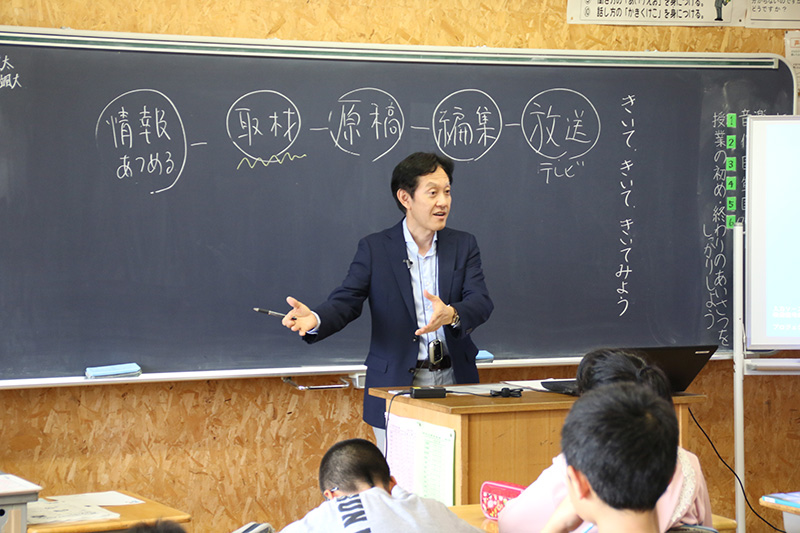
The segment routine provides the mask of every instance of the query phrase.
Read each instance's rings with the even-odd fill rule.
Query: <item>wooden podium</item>
[[[369,394],[386,399],[387,409],[393,397],[390,414],[415,419],[455,430],[455,505],[479,503],[480,484],[488,480],[512,482],[526,486],[534,481],[543,470],[552,464],[552,459],[560,453],[560,431],[566,416],[576,398],[562,394],[526,391],[518,398],[508,398],[453,394],[441,399],[413,399],[406,395],[395,397],[396,388],[369,388]],[[680,443],[685,448],[688,422],[688,407],[705,399],[705,395],[681,394],[673,398],[681,432]]]

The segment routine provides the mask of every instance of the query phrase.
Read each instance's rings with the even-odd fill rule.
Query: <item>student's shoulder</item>
[[[416,509],[417,518],[424,519],[424,523],[418,524],[426,531],[447,531],[453,533],[478,533],[484,531],[473,526],[459,517],[443,503],[435,499],[422,497],[407,491],[398,485],[392,489],[391,498],[396,502],[404,502],[406,510]]]
[[[328,533],[337,531],[341,529],[338,525],[339,520],[335,510],[335,501],[329,500],[308,512],[303,518],[287,525],[280,533]]]
[[[679,465],[686,465],[692,469],[702,477],[702,468],[698,457],[693,453],[679,446],[678,451],[678,461]]]

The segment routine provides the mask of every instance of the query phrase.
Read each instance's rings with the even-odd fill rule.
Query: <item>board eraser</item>
[[[123,364],[119,364],[91,367],[87,367],[85,371],[86,377],[91,379],[119,377],[135,377],[141,375],[141,369],[137,363],[125,363]]]

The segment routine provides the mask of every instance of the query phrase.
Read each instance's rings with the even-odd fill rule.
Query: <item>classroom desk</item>
[[[41,487],[11,474],[0,473],[0,532],[13,533],[22,533],[26,530],[27,512],[27,504],[37,500]]]
[[[498,528],[497,521],[488,519],[483,514],[479,504],[471,504],[467,505],[457,505],[450,508],[456,515],[470,524],[489,533],[498,533]],[[712,515],[713,527],[720,533],[735,533],[736,529],[736,521],[731,519],[716,515]]]
[[[759,502],[762,506],[782,511],[784,524],[784,531],[787,533],[800,533],[800,508],[778,504],[773,502],[765,501],[762,496],[759,500]]]
[[[153,524],[160,520],[168,520],[180,523],[188,523],[191,519],[191,515],[127,491],[117,491],[144,501],[140,504],[117,506],[104,506],[102,507],[120,515],[119,519],[97,521],[65,522],[29,525],[26,533],[88,533],[118,531],[124,531],[142,522]]]
[[[369,389],[369,394],[386,399],[387,409],[394,395],[390,414],[419,420],[455,430],[455,490],[454,501],[456,505],[478,503],[480,485],[489,479],[527,485],[534,481],[543,470],[552,464],[552,458],[560,453],[560,432],[565,418],[576,398],[561,394],[530,391],[524,391],[520,398],[508,398],[450,394],[442,399],[413,399],[408,396],[394,396],[397,387]],[[696,394],[680,394],[673,397],[681,433],[680,444],[686,448],[689,419],[688,409],[690,405],[704,401],[705,396]]]

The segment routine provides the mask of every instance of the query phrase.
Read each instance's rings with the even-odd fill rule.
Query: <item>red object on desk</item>
[[[520,495],[525,488],[524,486],[512,483],[495,481],[486,481],[482,483],[480,491],[480,502],[481,508],[485,517],[493,520],[497,519],[499,513],[503,508],[508,500],[512,499]]]

